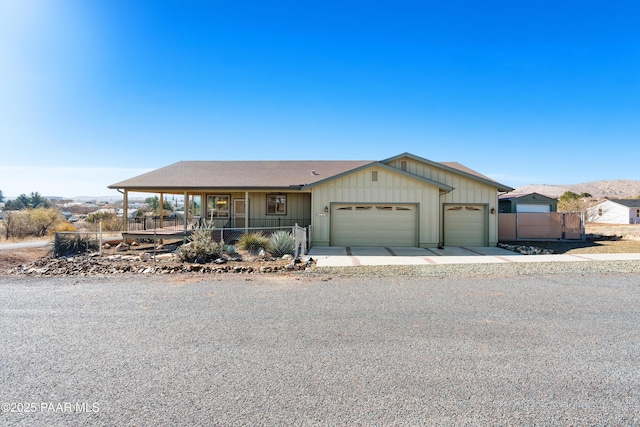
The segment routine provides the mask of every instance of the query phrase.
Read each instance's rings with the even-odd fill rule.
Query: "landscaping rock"
[[[522,245],[515,245],[500,243],[498,243],[498,247],[525,255],[545,255],[554,253],[552,250],[539,248],[538,247]]]
[[[305,268],[307,264],[287,264],[282,260],[259,259],[252,261],[242,261],[242,257],[238,256],[231,260],[221,257],[211,263],[207,263],[202,260],[198,263],[189,264],[178,262],[176,254],[172,253],[155,255],[155,261],[152,253],[145,252],[140,255],[122,254],[109,254],[101,255],[97,253],[69,257],[53,258],[47,257],[38,259],[30,263],[7,270],[5,274],[37,276],[84,276],[130,274],[170,274],[187,273],[212,274],[233,273],[237,274],[284,273]]]

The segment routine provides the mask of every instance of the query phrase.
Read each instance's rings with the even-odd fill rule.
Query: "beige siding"
[[[439,189],[389,170],[372,167],[361,170],[354,173],[328,182],[324,184],[313,187],[312,208],[312,243],[319,246],[330,244],[330,213],[325,213],[325,207],[330,210],[331,202],[344,203],[410,203],[418,205],[419,215],[419,245],[425,247],[437,246],[439,237],[438,228]],[[374,182],[371,178],[371,170],[378,170],[378,181]]]
[[[254,219],[282,218],[291,219],[299,219],[310,218],[311,206],[311,194],[307,192],[284,193],[275,192],[249,192],[249,208],[247,213],[249,218]],[[287,198],[287,206],[286,215],[267,215],[267,194],[286,194]],[[206,208],[206,196],[211,194],[220,195],[226,195],[230,196],[231,202],[231,218],[234,214],[233,209],[233,199],[245,199],[245,192],[217,190],[213,192],[207,192],[201,193],[203,204]],[[208,214],[204,212],[205,217]]]
[[[498,209],[498,194],[496,188],[461,175],[438,168],[432,166],[409,158],[395,160],[388,165],[400,169],[400,160],[407,160],[407,172],[421,176],[431,180],[446,184],[454,188],[454,190],[442,196],[440,202],[446,203],[486,204],[488,212],[488,242],[489,246],[495,246],[498,241],[498,213],[490,214],[492,208],[496,213]],[[440,212],[439,218],[440,222],[438,226],[443,229],[443,218]]]
[[[282,193],[271,192],[267,193],[250,193],[250,218],[271,218],[278,217],[292,219],[301,219],[310,217],[311,204],[310,201],[311,193]],[[267,194],[286,194],[287,198],[287,202],[286,215],[267,215]]]

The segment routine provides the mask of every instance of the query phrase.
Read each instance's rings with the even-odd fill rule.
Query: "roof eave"
[[[207,186],[191,186],[187,187],[183,186],[161,186],[155,187],[125,186],[111,185],[106,188],[131,192],[192,192],[215,191],[227,190],[240,191],[298,191],[302,189],[303,185],[277,186],[224,186],[217,187]]]

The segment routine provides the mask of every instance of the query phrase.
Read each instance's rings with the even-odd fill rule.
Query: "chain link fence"
[[[152,233],[141,235],[130,233],[102,232],[100,225],[96,231],[72,232],[59,232],[55,233],[54,250],[54,257],[58,257],[93,252],[102,253],[103,243],[119,243],[123,241],[123,237],[127,240],[125,243],[135,240],[151,243],[154,247],[161,243],[165,243],[169,240],[182,241],[187,241],[189,234],[170,234]],[[295,239],[296,251],[296,256],[307,254],[310,248],[310,227],[301,227],[297,223],[293,226],[279,227],[239,228],[216,228],[210,229],[212,238],[217,243],[236,245],[245,233],[260,233],[269,238],[276,231],[282,230],[290,232]]]

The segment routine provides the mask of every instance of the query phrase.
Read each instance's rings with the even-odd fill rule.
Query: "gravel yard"
[[[0,324],[4,334],[0,354],[1,425],[338,425],[640,425],[640,283],[637,262],[591,262],[503,265],[499,268],[531,269],[508,272],[493,266],[431,266],[393,275],[361,267],[284,275],[204,275],[89,277],[0,277]],[[470,277],[463,274],[465,269],[493,268]]]

